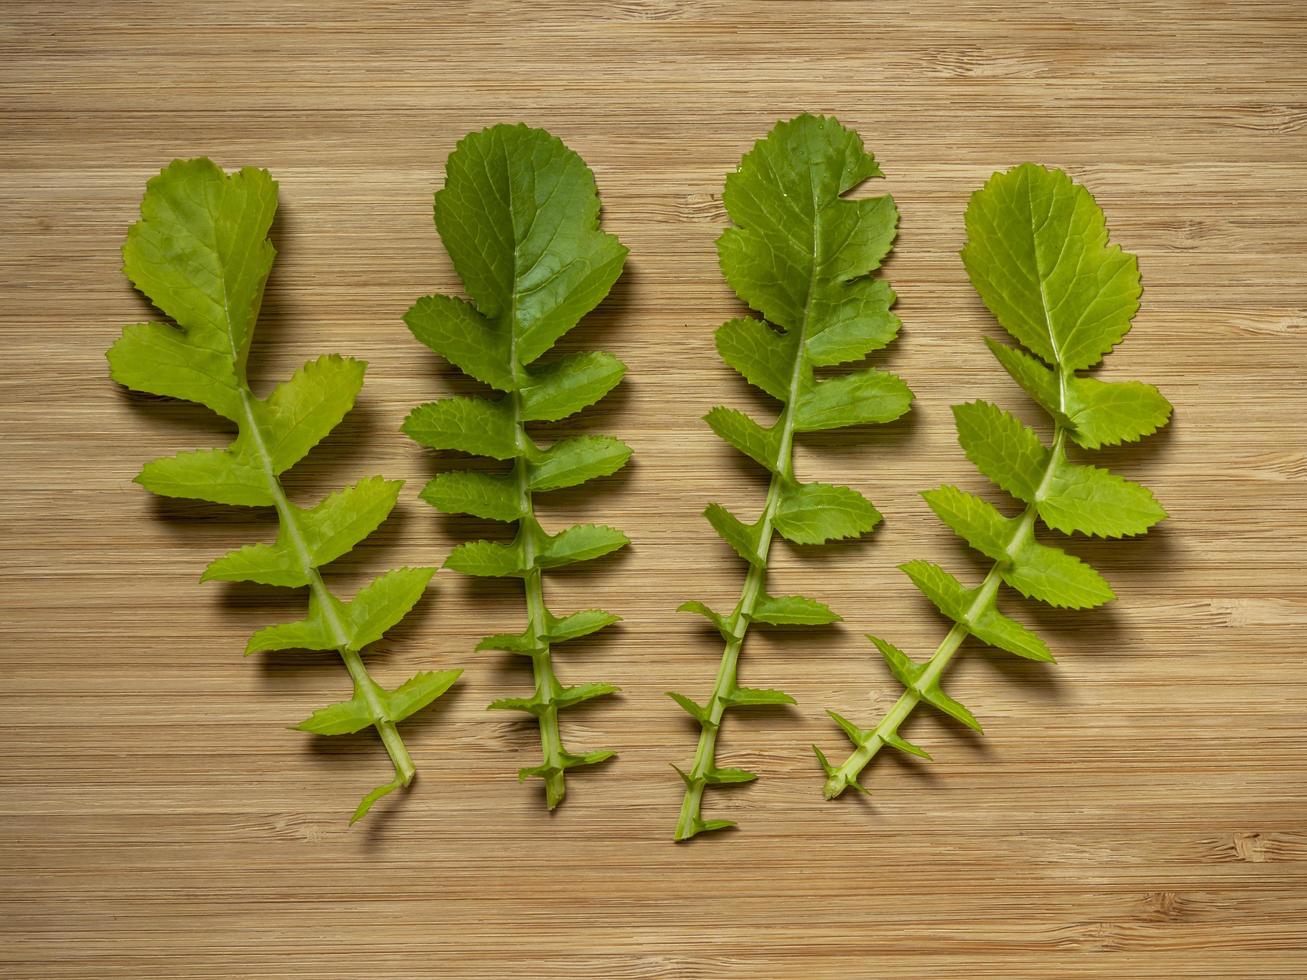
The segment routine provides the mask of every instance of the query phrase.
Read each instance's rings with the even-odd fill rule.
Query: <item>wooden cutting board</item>
[[[429,4],[9,2],[0,27],[0,283],[0,459],[0,740],[0,972],[13,977],[1298,977],[1307,975],[1307,378],[1307,6],[1286,2],[758,4],[678,1]],[[608,228],[632,249],[624,280],[567,345],[612,350],[631,366],[619,395],[560,431],[612,432],[636,448],[629,471],[551,505],[549,522],[582,515],[624,527],[635,543],[625,556],[549,580],[555,609],[602,605],[626,617],[613,634],[559,651],[565,680],[618,682],[625,694],[565,716],[572,744],[620,750],[612,765],[576,775],[557,813],[513,774],[539,751],[532,728],[483,705],[527,688],[522,666],[472,649],[477,637],[522,621],[516,590],[441,573],[434,594],[370,658],[386,682],[428,666],[467,666],[458,689],[406,730],[421,778],[353,831],[345,817],[388,766],[371,737],[316,742],[285,727],[348,690],[340,666],[319,655],[240,656],[249,632],[302,610],[302,596],[196,583],[209,557],[271,533],[263,516],[155,500],[129,481],[146,458],[220,442],[223,430],[199,409],[127,395],[107,380],[103,352],[125,324],[151,316],[119,272],[119,247],[147,178],[175,156],[268,167],[280,181],[279,253],[251,363],[261,387],[323,351],[351,352],[372,364],[359,410],[293,477],[304,500],[375,471],[411,480],[396,518],[331,575],[346,591],[384,567],[435,562],[482,525],[439,517],[415,492],[443,464],[397,434],[407,409],[458,387],[452,373],[411,341],[399,317],[419,294],[459,289],[429,216],[447,152],[470,129],[517,119],[553,130],[596,170]],[[874,629],[923,657],[945,628],[894,566],[916,556],[977,573],[916,493],[944,482],[985,486],[956,448],[948,405],[982,396],[1036,418],[982,346],[994,328],[957,261],[965,199],[991,172],[1028,159],[1065,168],[1094,191],[1120,244],[1138,253],[1146,285],[1143,310],[1108,374],[1155,381],[1177,406],[1166,434],[1103,459],[1153,488],[1173,516],[1146,540],[1076,545],[1114,583],[1120,601],[1081,615],[1007,604],[1048,639],[1061,662],[1046,668],[968,648],[948,685],[986,724],[983,740],[924,715],[909,730],[936,762],[877,761],[870,797],[824,803],[809,743],[843,751],[827,705],[870,723],[897,692],[862,633]],[[775,120],[805,110],[837,114],[875,149],[904,218],[889,276],[906,330],[880,363],[902,373],[919,395],[909,422],[804,445],[802,473],[858,486],[887,516],[870,541],[808,554],[778,547],[773,589],[819,595],[846,617],[840,630],[751,637],[742,681],[792,691],[799,708],[730,719],[726,757],[764,775],[756,785],[711,794],[711,816],[738,818],[743,829],[676,847],[670,839],[694,732],[664,690],[707,693],[721,649],[694,619],[672,612],[685,597],[729,605],[743,571],[698,515],[709,499],[756,511],[760,480],[698,420],[717,401],[748,407],[750,395],[713,352],[713,327],[740,310],[716,269],[723,176]]]

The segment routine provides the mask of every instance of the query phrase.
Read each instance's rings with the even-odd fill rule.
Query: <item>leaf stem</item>
[[[523,581],[532,651],[531,658],[536,701],[542,703],[538,724],[541,743],[547,806],[551,811],[562,802],[566,794],[564,757],[565,753],[558,722],[557,696],[563,690],[553,668],[551,648],[546,638],[548,631],[541,570],[535,565],[537,539],[542,530],[535,516],[533,497],[529,484],[526,456],[516,460],[514,467],[520,503],[526,515],[519,521],[519,535],[525,565],[528,569]],[[513,421],[519,446],[526,452],[535,451],[535,446],[526,431],[522,414],[520,393],[515,389],[512,393]]]
[[[256,453],[264,472],[279,520],[308,580],[311,593],[321,609],[336,648],[354,684],[356,693],[364,699],[374,720],[373,725],[381,739],[401,785],[408,786],[416,774],[414,763],[394,723],[386,717],[385,709],[377,693],[377,685],[366,668],[358,651],[350,649],[348,633],[337,612],[335,600],[315,566],[305,540],[296,509],[290,502],[277,475],[252,403],[254,397],[247,387],[242,386],[243,431],[248,431]]]
[[[977,621],[994,606],[1006,560],[994,562],[962,620],[955,623],[927,662],[921,676],[900,697],[882,720],[857,747],[844,763],[828,776],[823,788],[825,799],[834,799],[858,781],[859,775],[886,743],[886,738],[896,735],[899,727],[910,715],[922,698],[922,693],[931,689],[942,675]],[[1032,501],[1023,512],[1005,547],[1007,555],[1016,555],[1033,533],[1038,504],[1046,495],[1056,470],[1064,456],[1065,430],[1061,424],[1055,422],[1054,439],[1046,467]]]

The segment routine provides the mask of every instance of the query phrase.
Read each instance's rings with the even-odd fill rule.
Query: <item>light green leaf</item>
[[[346,605],[332,595],[314,569],[341,557],[371,532],[392,510],[401,483],[370,477],[306,510],[290,502],[278,476],[308,454],[348,413],[363,382],[364,362],[329,354],[310,362],[263,400],[254,395],[245,376],[245,361],[275,251],[267,238],[276,208],[276,185],[265,171],[247,168],[229,176],[207,159],[174,162],[147,185],[139,220],[130,230],[123,250],[125,274],[175,323],[130,325],[108,353],[111,376],[136,390],[197,401],[237,424],[238,436],[229,448],[188,453],[147,463],[136,480],[152,492],[238,505],[275,507],[280,522],[275,543],[248,545],[212,562],[201,578],[312,588],[305,619],[264,627],[249,638],[247,653],[294,648],[338,650],[355,681],[355,697],[317,711],[298,727],[324,735],[339,734],[387,724],[386,709],[399,721],[440,693],[425,674],[389,694],[374,682],[356,655],[359,648],[378,638],[413,606],[431,575],[431,569],[402,569],[371,584]],[[360,819],[378,798],[413,779],[412,763],[393,729],[383,739],[396,779],[375,789],[360,802],[353,819]]]
[[[1068,380],[1067,413],[1072,430],[1072,438],[1082,447],[1090,449],[1136,441],[1155,432],[1168,422],[1172,406],[1153,385],[1135,381],[1104,382],[1094,378],[1074,376]]]
[[[630,543],[625,534],[611,527],[592,524],[571,526],[549,539],[537,557],[537,565],[541,568],[553,568],[598,558],[620,549]]]
[[[675,692],[666,692],[667,696],[671,698],[700,724],[711,724],[710,718],[705,707],[695,702],[686,696]]]
[[[239,459],[230,450],[199,450],[153,460],[145,465],[135,481],[149,491],[163,496],[202,500],[241,506],[272,506],[275,502],[269,483],[268,474],[254,462]]]
[[[376,787],[363,797],[353,814],[349,822],[351,826],[365,817],[375,803],[388,794],[405,786],[403,780],[397,776],[394,780]]]
[[[212,349],[198,345],[189,334],[170,324],[143,323],[128,326],[107,354],[112,379],[133,390],[191,401],[204,405],[225,418],[239,423],[244,413],[241,383],[229,348]]]
[[[743,687],[736,687],[733,692],[725,696],[724,700],[730,707],[792,705],[797,703],[790,695],[775,689],[762,689]]]
[[[1067,533],[1079,532],[1100,537],[1118,537],[1141,534],[1168,515],[1147,488],[1097,467],[1075,464],[1061,460],[1055,470],[1048,491],[1038,504],[1039,516],[1050,528]]]
[[[305,365],[288,381],[277,387],[266,401],[252,403],[262,445],[262,450],[255,450],[249,443],[255,436],[245,428],[232,449],[239,455],[250,456],[259,451],[266,452],[275,473],[280,474],[300,460],[338,424],[353,406],[355,398],[362,385],[366,365],[361,361],[332,354],[323,356]]]
[[[325,736],[352,734],[370,726],[377,720],[364,700],[357,695],[348,701],[338,702],[317,710],[307,719],[295,726],[298,730]]]
[[[532,491],[544,492],[578,485],[593,479],[607,476],[620,470],[631,455],[630,447],[614,437],[589,435],[561,439],[529,465],[529,486]]]
[[[545,651],[547,647],[545,642],[532,636],[528,630],[522,633],[502,633],[489,635],[480,640],[474,649],[478,651],[495,650],[521,655],[531,656]]]
[[[1061,171],[1025,164],[995,175],[971,197],[965,218],[968,241],[961,254],[973,284],[988,308],[1013,337],[1048,362],[1072,371],[1090,367],[1124,337],[1138,308],[1141,289],[1136,259],[1115,245],[1109,246],[1104,215],[1088,191]]]
[[[704,416],[704,420],[717,435],[732,446],[772,472],[776,472],[780,445],[780,433],[775,427],[766,429],[743,412],[717,405]]]
[[[384,701],[388,718],[393,722],[400,722],[411,716],[445,693],[457,680],[462,672],[461,668],[449,670],[421,672],[406,681],[393,691],[386,692]]]
[[[819,483],[789,484],[783,489],[774,520],[775,527],[787,540],[800,544],[820,544],[830,540],[856,537],[869,531],[881,521],[881,515],[867,499],[851,488]]]
[[[772,596],[764,594],[757,602],[751,617],[755,621],[777,626],[794,625],[825,625],[841,621],[841,617],[835,613],[825,604],[807,597],[796,595]]]
[[[549,133],[524,126],[499,125],[465,136],[447,160],[445,186],[435,197],[435,223],[464,285],[479,311],[492,321],[509,320],[519,364],[526,366],[544,353],[604,297],[621,272],[627,251],[615,237],[598,231],[600,203],[592,174],[578,155]]]
[[[728,619],[715,611],[701,601],[695,600],[687,600],[677,607],[677,612],[690,612],[704,617],[721,634],[724,639],[730,636],[730,627]]]
[[[924,491],[921,495],[939,518],[973,548],[995,561],[1007,561],[1010,557],[1007,552],[1020,519],[1008,519],[987,502],[954,486],[947,485],[928,491]]]
[[[719,504],[711,503],[704,511],[705,517],[723,540],[732,547],[741,558],[754,565],[765,566],[766,556],[759,554],[759,525],[746,525]]]
[[[350,551],[355,545],[373,532],[390,513],[404,484],[403,480],[387,480],[380,477],[369,477],[328,497],[311,509],[298,511],[299,525],[312,567],[328,564]]]
[[[869,369],[817,383],[801,396],[794,418],[796,431],[807,432],[857,425],[888,423],[908,412],[913,397],[911,391],[896,375],[873,369]]]
[[[1114,599],[1114,593],[1102,576],[1085,562],[1059,549],[1028,540],[1017,554],[1011,565],[1003,569],[1002,576],[1005,582],[1028,598],[1033,598],[1056,607],[1083,609],[1095,607]]]
[[[403,318],[416,339],[475,379],[504,392],[510,392],[516,388],[512,367],[510,335],[508,330],[480,315],[472,304],[458,298],[441,295],[421,297]]]
[[[504,544],[481,540],[464,543],[454,548],[444,562],[444,567],[469,575],[484,577],[519,577],[527,573],[528,567],[518,543]]]
[[[612,684],[606,683],[588,683],[581,685],[567,687],[554,697],[554,702],[560,709],[570,707],[585,701],[619,692],[620,688]]]
[[[598,401],[620,382],[626,371],[625,364],[609,353],[589,352],[568,355],[550,364],[530,370],[527,381],[520,390],[523,421],[554,421],[563,419]]]
[[[739,373],[745,380],[778,400],[787,401],[790,396],[790,380],[797,351],[793,335],[780,334],[764,322],[752,317],[743,317],[725,322],[715,333],[716,347],[722,359]]]
[[[621,621],[621,617],[598,609],[587,609],[559,618],[547,614],[547,626],[546,639],[551,643],[561,643],[588,635]]]
[[[254,653],[290,649],[323,650],[335,649],[337,645],[319,603],[315,597],[311,596],[309,614],[306,619],[289,623],[272,625],[256,631],[249,640],[245,652],[247,656]]]
[[[266,171],[248,167],[228,175],[211,161],[205,158],[173,162],[149,182],[141,206],[141,219],[130,228],[123,250],[124,271],[136,287],[185,331],[188,343],[204,351],[218,352],[229,360],[236,378],[243,379],[245,359],[275,252],[267,236],[277,207],[277,185]]]
[[[1061,396],[1058,374],[1037,358],[1019,347],[1001,343],[990,338],[984,338],[986,345],[1005,370],[1040,407],[1060,420],[1065,420],[1061,404]]]
[[[448,471],[439,474],[426,485],[420,494],[420,498],[445,513],[454,514],[468,514],[486,519],[513,522],[525,516],[527,512],[523,505],[517,486],[511,478],[473,471]]]
[[[976,401],[953,406],[959,441],[968,459],[987,477],[1018,499],[1027,503],[1033,502],[1049,464],[1049,453],[1033,430],[1026,427],[1014,416],[985,401]]]
[[[344,605],[343,611],[349,637],[348,649],[358,650],[378,640],[405,617],[422,597],[436,569],[427,567],[404,567],[390,571],[374,580],[358,592],[350,602]]]
[[[311,566],[306,566],[292,550],[284,545],[281,534],[275,544],[252,544],[242,547],[212,561],[201,575],[200,581],[246,581],[265,585],[295,588],[307,586],[311,580]]]
[[[506,399],[494,402],[481,398],[459,396],[420,405],[411,411],[402,425],[402,432],[429,449],[454,450],[506,460],[522,455],[511,408]]]

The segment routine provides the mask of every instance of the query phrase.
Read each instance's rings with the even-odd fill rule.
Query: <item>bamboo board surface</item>
[[[0,974],[17,977],[1299,977],[1307,974],[1307,436],[1307,6],[1287,2],[786,4],[627,0],[606,4],[8,3],[0,25],[0,330],[0,531]],[[564,679],[620,683],[625,694],[565,715],[572,744],[619,749],[615,763],[570,777],[567,803],[547,814],[540,785],[513,777],[539,751],[533,728],[483,705],[527,688],[524,668],[472,644],[522,621],[516,590],[441,573],[432,596],[371,655],[379,678],[392,683],[426,666],[467,666],[458,688],[406,729],[420,779],[352,831],[344,818],[388,764],[370,736],[317,743],[284,727],[349,691],[340,666],[313,654],[241,658],[250,631],[303,610],[299,595],[195,583],[209,557],[271,533],[266,519],[218,507],[158,502],[129,481],[146,458],[218,443],[222,430],[199,409],[125,394],[106,379],[103,350],[147,309],[119,273],[119,247],[147,178],[176,156],[269,167],[282,186],[275,266],[252,358],[252,378],[264,387],[322,351],[353,353],[371,362],[359,409],[292,477],[304,500],[373,472],[410,480],[397,515],[331,575],[348,589],[385,567],[436,562],[482,524],[439,517],[414,493],[443,464],[396,433],[407,409],[461,384],[410,339],[399,317],[417,295],[459,288],[430,222],[430,197],[453,143],[469,129],[517,119],[552,129],[596,170],[609,229],[632,249],[625,278],[565,346],[611,350],[631,366],[620,394],[561,430],[613,432],[637,451],[627,473],[551,503],[546,520],[603,519],[631,533],[630,553],[548,580],[555,610],[601,605],[626,617],[618,631],[558,651]],[[955,445],[948,404],[981,396],[1036,417],[981,343],[995,332],[957,260],[966,196],[993,171],[1029,159],[1066,168],[1096,194],[1117,241],[1140,256],[1145,305],[1108,375],[1155,381],[1177,406],[1166,434],[1104,460],[1154,489],[1173,517],[1145,540],[1075,546],[1110,578],[1121,598],[1098,612],[1062,613],[1006,603],[1047,638],[1061,662],[1041,667],[967,648],[947,684],[987,725],[983,740],[921,714],[908,733],[936,756],[928,766],[882,757],[868,774],[873,797],[823,802],[810,742],[844,753],[827,705],[870,723],[898,693],[862,634],[872,628],[922,658],[945,629],[894,565],[918,556],[978,574],[915,493],[945,482],[984,487]],[[840,630],[750,636],[741,682],[790,690],[799,708],[729,719],[725,760],[763,773],[760,783],[711,795],[709,816],[738,818],[743,830],[676,847],[670,840],[694,732],[664,690],[707,694],[721,647],[675,605],[689,596],[729,606],[743,571],[698,515],[709,499],[756,512],[762,484],[698,419],[714,403],[752,400],[712,350],[712,329],[739,310],[714,260],[723,176],[775,120],[803,110],[835,113],[877,152],[904,219],[887,275],[899,293],[902,339],[876,362],[902,373],[919,397],[909,422],[803,446],[801,472],[863,489],[887,516],[870,541],[808,553],[777,546],[772,590],[818,595],[846,617]]]

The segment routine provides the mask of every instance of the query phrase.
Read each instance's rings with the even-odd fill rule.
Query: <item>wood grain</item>
[[[0,691],[0,971],[14,977],[1295,977],[1307,975],[1307,494],[1307,8],[1297,2],[752,4],[679,1],[430,4],[7,2],[0,31],[0,280],[3,284]],[[618,761],[575,777],[558,813],[513,776],[536,752],[532,728],[482,711],[490,698],[524,689],[519,666],[470,651],[477,636],[521,620],[516,592],[442,573],[436,592],[372,659],[384,680],[430,665],[467,665],[461,687],[407,734],[422,774],[410,793],[350,832],[344,817],[387,766],[379,745],[364,737],[318,745],[284,727],[346,689],[329,657],[240,657],[248,632],[297,611],[298,597],[195,583],[209,556],[269,533],[269,524],[221,508],[159,503],[129,482],[145,458],[218,442],[220,431],[200,410],[125,395],[106,379],[103,350],[146,309],[119,273],[119,246],[147,178],[171,158],[207,153],[226,166],[265,165],[282,183],[279,252],[253,357],[253,376],[267,385],[319,351],[353,352],[372,363],[360,410],[294,476],[306,498],[373,471],[421,482],[440,466],[396,433],[405,411],[458,383],[409,339],[398,317],[418,294],[458,287],[430,224],[429,201],[448,151],[466,130],[519,118],[563,136],[597,171],[609,228],[633,251],[624,281],[567,344],[615,351],[632,369],[619,396],[572,428],[616,433],[637,449],[630,472],[551,506],[550,520],[585,514],[627,528],[636,544],[624,558],[551,580],[556,609],[603,604],[627,617],[620,632],[561,652],[564,677],[621,683],[625,696],[568,715],[574,745],[618,747]],[[947,405],[977,395],[1029,410],[980,343],[993,329],[957,262],[965,197],[992,171],[1030,158],[1066,168],[1091,188],[1146,277],[1145,307],[1109,373],[1157,382],[1178,410],[1166,435],[1107,458],[1156,490],[1173,517],[1147,540],[1078,547],[1113,581],[1121,600],[1101,612],[1062,615],[1009,603],[1051,641],[1059,666],[1015,664],[972,649],[951,673],[950,690],[983,718],[984,740],[922,716],[909,733],[937,756],[928,767],[885,758],[868,774],[875,796],[825,804],[807,744],[841,745],[823,706],[871,719],[896,693],[861,634],[874,627],[921,656],[944,630],[894,566],[913,556],[974,568],[915,494],[944,481],[983,486],[955,446]],[[761,484],[697,419],[713,402],[750,399],[712,352],[711,330],[738,309],[715,268],[722,177],[777,118],[802,110],[834,112],[874,147],[905,218],[889,272],[907,328],[886,358],[920,396],[910,423],[803,447],[801,470],[863,488],[888,516],[874,540],[813,555],[779,549],[775,586],[826,598],[848,621],[839,631],[751,638],[742,680],[793,691],[800,708],[731,721],[725,755],[765,778],[711,800],[712,815],[738,817],[744,830],[678,847],[670,842],[681,786],[667,763],[691,758],[693,732],[663,690],[708,691],[720,648],[674,606],[686,596],[729,602],[743,573],[697,516],[708,499],[756,509]],[[386,566],[436,561],[479,524],[442,519],[408,493],[395,520],[332,576],[347,588]]]

